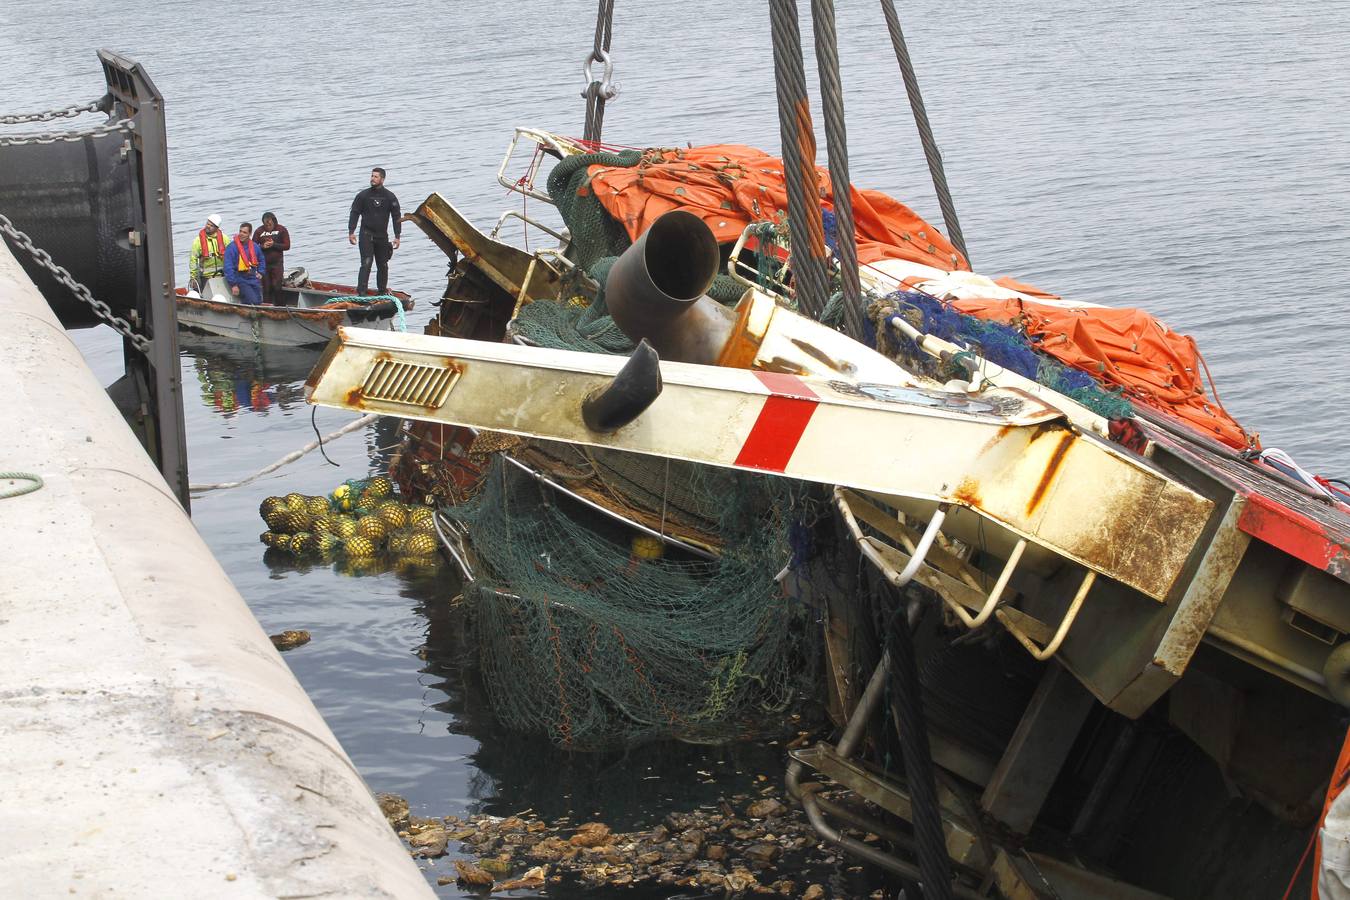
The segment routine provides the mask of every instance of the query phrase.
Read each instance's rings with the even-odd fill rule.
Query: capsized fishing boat
[[[403,291],[392,291],[389,295],[361,296],[353,286],[310,280],[304,268],[289,271],[281,287],[282,301],[280,305],[251,305],[240,303],[232,298],[222,278],[210,279],[204,295],[182,288],[176,290],[178,325],[184,329],[259,344],[279,346],[317,346],[327,343],[341,325],[387,330],[406,330],[405,313],[414,307],[413,297]]]
[[[714,740],[743,732],[751,710],[784,710],[795,670],[818,678],[840,737],[792,751],[787,780],[825,841],[911,880],[933,828],[957,896],[994,886],[1006,897],[1238,896],[1285,884],[1308,840],[1350,705],[1350,516],[1336,486],[1263,464],[1259,445],[1206,393],[1193,345],[1143,313],[1067,302],[1015,281],[978,276],[934,228],[890,198],[857,191],[875,214],[858,229],[862,280],[873,287],[863,343],[795,312],[790,243],[775,225],[783,167],[776,159],[722,147],[618,152],[523,128],[515,137],[539,148],[524,176],[502,183],[559,206],[569,230],[563,247],[527,253],[479,231],[437,194],[409,217],[457,261],[440,315],[422,336],[338,332],[306,384],[310,402],[413,419],[399,471],[441,503],[442,538],[461,564],[479,608],[489,688],[503,720],[573,746],[674,735]],[[844,808],[816,797],[818,779],[847,786],[870,805]],[[624,525],[605,539],[605,526],[585,525],[585,509]],[[533,188],[544,157],[556,158],[546,192]],[[813,634],[820,664],[807,665],[801,634]],[[890,718],[896,731],[868,732],[874,717]],[[1119,348],[1162,348],[1124,361]],[[701,579],[701,600],[677,576]]]

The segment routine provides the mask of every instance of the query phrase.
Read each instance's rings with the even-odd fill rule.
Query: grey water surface
[[[1144,307],[1197,340],[1227,407],[1242,423],[1316,472],[1350,475],[1345,452],[1350,301],[1350,3],[1278,4],[1227,0],[1137,4],[960,0],[937,7],[898,3],[975,268],[989,275],[1011,274],[1071,298]],[[505,209],[551,212],[498,186],[496,170],[515,124],[581,134],[581,66],[593,38],[595,3],[333,2],[239,8],[175,0],[116,4],[52,0],[0,5],[0,115],[89,101],[103,92],[95,51],[106,46],[141,61],[167,98],[175,251],[182,284],[190,240],[208,213],[223,213],[228,228],[273,209],[294,238],[288,262],[321,279],[353,283],[358,259],[345,239],[347,206],[378,164],[407,211],[433,191],[443,193],[487,231]],[[383,574],[359,578],[265,562],[256,506],[268,494],[317,493],[382,467],[397,438],[388,424],[349,435],[327,449],[337,468],[315,453],[246,488],[204,494],[193,503],[194,521],[266,629],[308,628],[315,640],[285,657],[374,790],[406,794],[417,814],[511,813],[531,807],[547,816],[599,817],[618,826],[651,824],[665,807],[702,803],[782,771],[780,747],[646,747],[623,757],[570,757],[496,727],[472,676],[473,649],[446,608],[458,589],[452,579]],[[741,143],[779,150],[767,9],[761,4],[616,2],[612,56],[621,93],[606,109],[605,139],[628,146]],[[183,339],[183,369],[192,482],[231,482],[354,418],[305,406],[299,388],[313,355]],[[893,194],[939,225],[941,220],[877,3],[838,0],[839,32],[854,183]],[[419,299],[409,327],[421,329],[444,285],[445,257],[412,227],[393,259],[393,283]],[[76,337],[95,371],[110,382],[120,369],[120,345],[104,327]]]

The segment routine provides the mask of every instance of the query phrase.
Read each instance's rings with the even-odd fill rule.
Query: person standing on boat
[[[261,284],[266,271],[266,261],[258,245],[252,241],[252,223],[244,222],[239,227],[239,232],[228,245],[225,252],[224,273],[232,295],[239,302],[249,305],[258,305],[262,303]]]
[[[262,214],[261,225],[253,236],[254,242],[261,248],[265,264],[265,270],[262,280],[262,290],[263,302],[270,305],[282,305],[281,287],[284,275],[284,252],[290,250],[290,239],[288,230],[280,225],[275,214],[270,211]]]
[[[224,272],[224,258],[227,241],[221,229],[222,217],[218,214],[211,214],[191,245],[188,288],[199,293],[206,291],[208,279],[221,276]]]
[[[358,193],[353,202],[348,221],[349,243],[359,245],[361,261],[357,284],[358,294],[366,295],[372,262],[377,268],[377,290],[379,294],[388,294],[388,262],[392,254],[400,245],[401,228],[399,203],[396,197],[384,187],[386,173],[383,168],[376,167],[371,170],[370,187]],[[394,237],[391,244],[388,237],[388,227],[391,219]],[[358,218],[360,222],[359,241],[357,229]]]

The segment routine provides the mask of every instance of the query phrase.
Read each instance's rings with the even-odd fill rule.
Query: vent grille
[[[410,363],[387,359],[380,359],[375,362],[363,384],[362,393],[365,398],[432,409],[440,408],[461,374],[459,368],[455,366],[434,366]]]

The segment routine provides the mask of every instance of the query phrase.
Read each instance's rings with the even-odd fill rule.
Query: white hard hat
[[[208,216],[206,221],[218,228],[222,226],[223,218],[220,214],[213,214]]]

